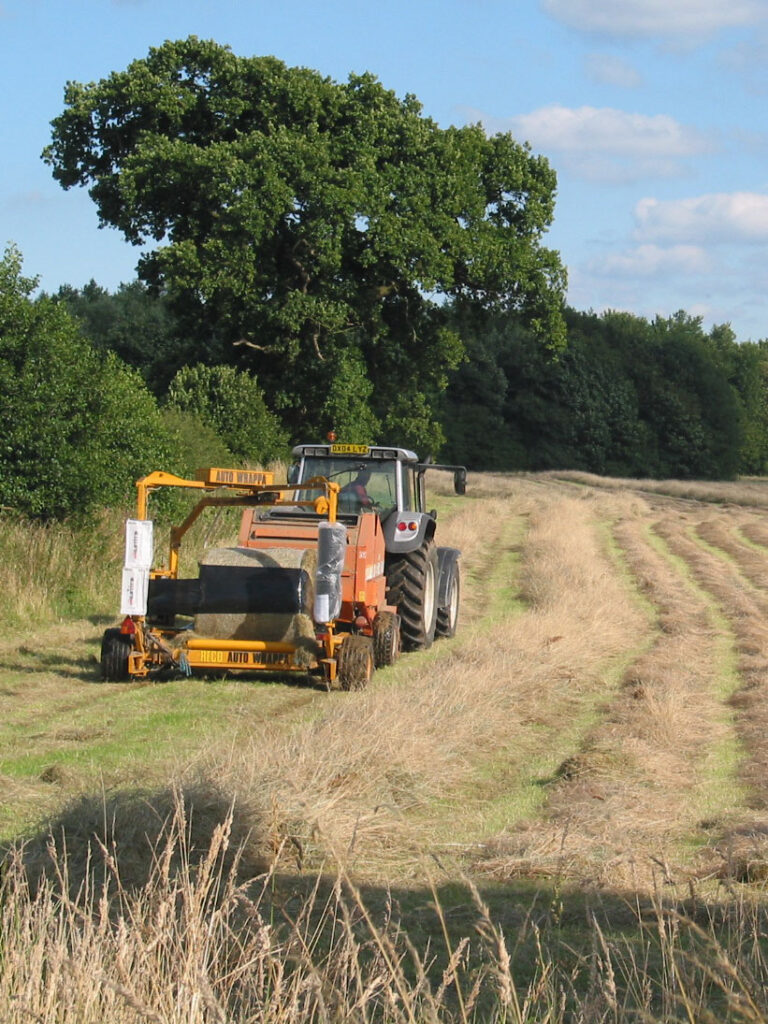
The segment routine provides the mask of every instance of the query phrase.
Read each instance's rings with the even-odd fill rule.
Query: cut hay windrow
[[[645,493],[659,497],[662,501],[666,499],[678,499],[687,503],[695,503],[768,508],[768,479],[746,479],[735,482],[725,481],[694,481],[638,479],[604,477],[580,471],[552,471],[538,474],[540,478],[566,481],[601,490]]]
[[[165,1024],[351,1022],[583,1021],[698,1020],[738,1024],[768,1022],[765,885],[768,868],[768,607],[762,575],[760,513],[647,493],[620,481],[596,486],[537,476],[474,475],[463,503],[449,497],[439,512],[443,542],[463,549],[462,630],[458,636],[379,672],[364,693],[324,693],[296,680],[194,679],[147,685],[97,683],[98,625],[86,618],[0,637],[0,778],[4,834],[29,840],[6,860],[0,880],[0,1016],[3,1022]]]
[[[735,531],[733,517],[719,517],[711,516],[697,523],[695,527],[696,534],[707,544],[722,551],[744,577],[756,588],[755,599],[766,601],[766,609],[768,613],[768,553],[756,549],[742,540]]]
[[[696,579],[715,599],[729,622],[736,639],[740,685],[730,700],[736,712],[736,726],[746,753],[739,775],[748,789],[748,807],[734,806],[715,849],[726,862],[732,860],[734,847],[741,847],[745,839],[753,851],[753,860],[768,864],[768,699],[768,623],[766,619],[766,593],[749,582],[731,561],[696,543],[694,535],[676,522],[666,521],[659,525],[659,531],[673,550],[686,561]]]
[[[741,533],[752,543],[768,549],[768,524],[765,523],[762,518],[752,517],[740,524]]]
[[[440,822],[454,792],[462,805],[460,819],[453,818],[451,839],[469,838],[476,818],[482,818],[488,788],[477,780],[490,749],[505,751],[504,774],[523,801],[514,814],[524,817],[534,809],[530,801],[539,774],[553,771],[574,749],[613,684],[616,664],[645,628],[643,616],[614,572],[602,540],[594,502],[556,495],[546,497],[523,482],[514,484],[506,504],[507,515],[525,516],[530,524],[521,549],[521,590],[529,609],[500,619],[490,631],[482,622],[436,662],[430,654],[399,672],[396,686],[371,688],[283,738],[259,730],[245,747],[209,761],[207,770],[230,781],[234,791],[267,793],[271,810],[285,822],[281,828],[305,845],[354,850],[356,871],[372,863],[408,864],[408,849],[421,849],[448,827]],[[487,562],[488,547],[470,552],[465,572],[470,576]],[[475,514],[473,527],[482,536],[483,522]],[[482,601],[482,587],[476,582],[471,591]]]
[[[524,875],[556,876],[651,891],[661,863],[675,866],[664,870],[677,876],[682,863],[689,876],[695,869],[684,849],[702,816],[703,795],[698,793],[709,748],[728,733],[729,727],[718,693],[722,663],[719,641],[706,603],[649,540],[647,503],[626,497],[622,500],[599,499],[603,516],[619,518],[613,532],[635,584],[651,607],[656,629],[652,644],[627,666],[621,685],[575,753],[560,765],[557,782],[550,790],[543,814],[498,842],[483,866],[497,876]]]

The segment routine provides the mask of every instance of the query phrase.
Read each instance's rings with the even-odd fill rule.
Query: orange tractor
[[[127,522],[120,626],[105,631],[100,660],[104,680],[153,678],[175,673],[236,671],[321,674],[329,687],[351,690],[365,688],[375,668],[393,664],[401,651],[428,648],[435,638],[455,635],[460,600],[459,550],[435,545],[436,513],[426,511],[424,477],[428,469],[451,470],[457,493],[465,493],[466,469],[422,463],[406,449],[329,443],[294,448],[295,461],[286,483],[275,483],[272,474],[253,470],[205,469],[190,481],[157,471],[138,481],[137,517]],[[179,578],[179,553],[184,536],[207,507],[243,506],[237,547],[207,549],[195,578]],[[148,514],[149,493],[164,486],[197,490],[202,495],[181,525],[171,528],[167,563],[154,569],[153,523]]]

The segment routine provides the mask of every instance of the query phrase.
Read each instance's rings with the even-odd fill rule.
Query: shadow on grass
[[[6,671],[22,676],[46,672],[65,678],[93,684],[103,685],[100,663],[96,655],[91,653],[79,657],[71,656],[49,649],[35,649],[25,645],[19,649],[20,659],[16,661],[8,658],[0,659],[0,671]],[[308,673],[272,672],[240,672],[224,671],[217,673],[195,673],[194,678],[212,685],[224,682],[236,682],[266,686],[286,686],[313,691],[327,691],[327,685],[322,677]],[[172,670],[144,678],[124,679],[125,685],[160,683],[182,680],[186,677],[180,671]]]
[[[356,883],[342,865],[329,858],[326,870],[303,871],[303,850],[286,823],[275,823],[275,808],[236,800],[213,780],[199,780],[180,789],[134,790],[80,796],[37,832],[5,851],[10,861],[22,865],[32,894],[51,886],[72,907],[83,907],[100,922],[106,906],[118,928],[134,916],[141,929],[161,904],[199,914],[202,923],[217,916],[221,902],[230,901],[232,948],[248,947],[252,933],[268,927],[270,956],[286,956],[280,971],[304,969],[294,951],[311,963],[311,973],[332,987],[355,957],[362,981],[393,971],[393,992],[440,992],[440,1021],[464,1020],[461,1000],[474,990],[474,1020],[499,1020],[499,1004],[513,990],[528,1001],[529,1016],[502,1019],[536,1022],[682,1020],[691,1008],[695,1019],[767,1021],[765,936],[768,919],[764,903],[739,899],[671,901],[663,897],[581,888],[556,880],[519,879],[494,882],[449,877],[435,859],[425,858],[432,871],[410,884]],[[183,930],[180,920],[170,915],[166,928]],[[752,1015],[739,1016],[747,992]],[[205,899],[191,899],[197,885],[205,890]]]
[[[119,625],[119,622],[115,622],[115,615],[93,615],[89,616],[86,616],[86,621],[95,626],[102,626],[106,627]]]
[[[286,686],[300,690],[321,691],[326,692],[328,688],[323,677],[303,672],[247,672],[225,671],[220,673],[195,674],[195,677],[211,685],[224,682],[234,682],[259,686]],[[177,674],[174,678],[183,678]]]
[[[0,670],[22,675],[33,675],[43,672],[54,673],[64,678],[74,679],[91,682],[98,671],[98,665],[91,654],[80,657],[74,657],[55,651],[45,649],[35,650],[26,646],[19,651],[21,658],[17,662],[8,658],[0,659]]]
[[[99,889],[136,891],[145,887],[157,871],[159,861],[167,856],[166,872],[170,878],[181,870],[186,860],[207,854],[215,830],[225,822],[228,832],[225,854],[219,867],[227,873],[237,865],[237,873],[252,877],[267,869],[268,850],[259,808],[253,805],[239,804],[212,781],[200,780],[181,789],[170,787],[152,790],[127,789],[109,793],[84,794],[71,801],[50,820],[40,825],[37,830],[10,843],[0,853],[18,850],[33,892],[47,879],[60,889],[63,884],[70,899],[75,900],[82,891]]]

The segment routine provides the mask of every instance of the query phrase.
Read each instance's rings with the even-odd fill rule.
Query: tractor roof
[[[304,444],[294,447],[292,452],[295,457],[348,457],[357,461],[361,459],[382,460],[394,460],[415,464],[419,462],[418,456],[412,451],[402,448],[337,443],[321,444]]]

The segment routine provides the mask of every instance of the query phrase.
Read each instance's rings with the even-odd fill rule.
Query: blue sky
[[[705,327],[729,321],[740,341],[768,337],[768,0],[390,0],[386,3],[343,0],[240,0],[0,0],[0,249],[12,241],[22,251],[25,272],[51,292],[64,282],[80,287],[92,278],[109,289],[134,278],[138,253],[112,229],[99,229],[95,209],[83,188],[63,192],[39,157],[50,135],[50,120],[62,111],[65,81],[95,81],[145,55],[151,46],[193,34],[228,44],[240,55],[274,55],[288,63],[307,66],[341,81],[352,72],[370,71],[397,94],[415,93],[427,114],[443,126],[481,121],[489,131],[508,131],[548,158],[559,176],[555,221],[545,243],[559,250],[569,273],[568,303],[579,309],[622,309],[645,316],[669,315],[680,309],[702,317]]]

